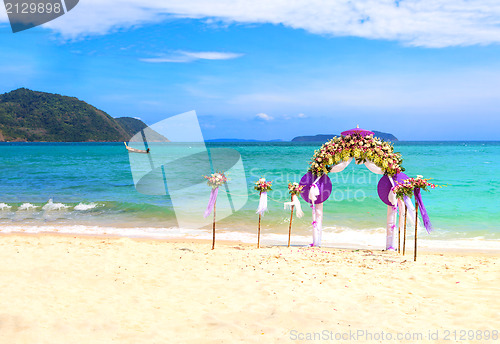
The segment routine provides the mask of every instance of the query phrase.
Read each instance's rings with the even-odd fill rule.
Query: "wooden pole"
[[[290,247],[291,233],[292,222],[293,218],[294,206],[293,204],[291,207],[291,214],[289,226],[289,234],[288,243],[288,247]],[[291,197],[291,201],[293,201],[293,194]]]
[[[259,212],[258,232],[258,239],[257,248],[260,248],[260,239],[261,223],[261,215]],[[259,198],[262,193],[262,191],[260,191]]]
[[[417,257],[417,237],[418,219],[418,201],[416,195],[415,198],[415,215],[416,213],[415,220],[415,230],[414,249],[414,261],[416,261]]]
[[[215,235],[216,219],[216,199],[214,203],[213,218],[213,237],[212,250],[214,250],[215,246]]]
[[[407,208],[405,203],[405,207],[404,222],[404,229],[403,246],[403,255],[405,255],[405,251],[406,235],[407,219]]]
[[[261,223],[261,214],[259,214],[258,232],[258,239],[257,248],[260,248],[260,239]]]

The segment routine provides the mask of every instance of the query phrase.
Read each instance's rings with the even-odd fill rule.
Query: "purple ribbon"
[[[209,202],[206,209],[204,213],[204,218],[208,217],[212,211],[213,208],[218,194],[218,187],[214,189],[212,189],[210,197]]]
[[[418,205],[424,224],[425,227],[428,233],[429,233],[433,230],[431,222],[423,202],[421,195],[421,189],[419,188],[415,188],[414,191],[415,196],[418,203]]]

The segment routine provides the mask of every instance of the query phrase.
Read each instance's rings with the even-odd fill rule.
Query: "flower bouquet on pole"
[[[421,190],[429,191],[429,188],[433,189],[438,186],[429,182],[430,179],[424,179],[422,175],[418,175],[417,178],[411,178],[405,179],[402,183],[398,183],[391,189],[398,199],[403,199],[406,204],[411,202],[410,200],[413,195],[415,196],[415,236],[414,259],[416,262],[417,252],[417,239],[418,217],[419,208],[426,229],[429,234],[432,230],[432,226],[421,196]],[[405,251],[406,231],[406,206],[405,209],[404,229],[403,250],[403,255]]]
[[[259,191],[259,205],[257,210],[256,213],[259,214],[258,231],[258,241],[257,246],[259,249],[260,245],[260,237],[261,221],[261,217],[267,209],[267,191],[273,190],[271,189],[272,183],[272,181],[268,181],[267,182],[265,178],[260,178],[256,183],[255,181],[254,189]]]
[[[219,187],[226,183],[228,179],[222,172],[218,172],[204,177],[207,181],[207,185],[212,188],[210,196],[209,202],[205,211],[204,216],[205,218],[209,216],[213,209],[213,236],[212,251],[215,247],[215,238],[216,216],[216,203],[218,192]]]
[[[303,215],[303,214],[298,196],[302,191],[305,185],[300,185],[296,182],[292,183],[288,182],[288,190],[291,197],[291,202],[284,202],[284,209],[291,208],[291,213],[289,225],[289,230],[288,247],[290,247],[291,231],[292,223],[294,208],[297,207],[296,216],[300,219]]]

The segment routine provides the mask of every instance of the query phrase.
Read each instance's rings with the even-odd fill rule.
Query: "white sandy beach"
[[[366,342],[367,336],[373,335],[373,342],[387,342],[381,338],[381,332],[392,337],[392,342],[417,342],[448,343],[459,342],[460,330],[474,330],[483,335],[500,330],[500,255],[475,253],[421,253],[416,263],[408,253],[405,257],[392,252],[288,247],[265,247],[260,249],[238,243],[218,242],[213,252],[210,242],[142,240],[62,235],[5,235],[0,237],[0,255],[2,263],[0,274],[0,343],[257,343],[322,342],[306,340],[321,333],[325,342],[354,342],[352,332],[361,335],[356,340]],[[413,334],[424,336],[413,340],[398,340],[395,336]]]

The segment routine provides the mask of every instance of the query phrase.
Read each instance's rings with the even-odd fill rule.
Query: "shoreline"
[[[0,233],[0,240],[7,238],[13,239],[20,238],[33,239],[46,237],[47,238],[61,238],[93,241],[94,240],[104,240],[111,241],[130,240],[134,242],[154,243],[163,244],[195,244],[201,247],[205,246],[211,251],[212,239],[188,238],[156,238],[136,236],[131,236],[100,234],[81,234],[50,232],[28,233],[23,232],[9,233]],[[261,244],[260,248],[256,248],[256,243],[251,243],[233,240],[216,240],[214,252],[218,246],[225,247],[244,247],[247,249],[285,249],[318,250],[332,252],[338,251],[345,252],[376,252],[382,254],[388,254],[413,261],[413,246],[403,255],[395,251],[388,251],[381,249],[371,247],[342,245],[334,246],[308,247],[310,245],[295,245],[291,244],[288,248],[286,244]],[[421,256],[452,256],[457,257],[461,256],[466,257],[472,256],[485,257],[496,257],[500,258],[500,251],[494,250],[460,249],[451,248],[437,249],[422,248],[418,247],[417,260]]]
[[[71,239],[108,240],[117,240],[126,239],[139,242],[156,242],[166,244],[194,244],[207,246],[211,249],[212,239],[188,238],[157,238],[141,236],[131,236],[107,234],[82,234],[50,232],[28,233],[23,232],[5,233],[0,233],[0,238],[10,238],[21,237],[31,238],[42,237],[59,237]],[[306,249],[328,251],[335,251],[352,252],[365,251],[392,254],[405,259],[413,260],[413,245],[409,248],[404,256],[396,251],[387,251],[384,249],[346,244],[339,243],[334,246],[308,247],[310,245],[297,245],[291,244],[289,249]],[[418,247],[417,257],[429,255],[432,256],[471,256],[500,257],[500,250],[461,249],[453,248],[444,248],[440,249],[434,248],[422,248]],[[258,250],[256,243],[252,243],[234,240],[216,239],[215,248],[219,245],[223,247],[234,246],[239,246]],[[266,244],[261,242],[261,249],[269,249],[273,248],[284,249],[288,249],[287,244]]]
[[[91,237],[102,238],[129,238],[135,240],[151,240],[177,242],[189,241],[204,242],[211,242],[212,231],[202,230],[195,230],[196,234],[177,230],[176,234],[152,233],[135,233],[127,234],[123,232],[115,233],[108,233],[105,229],[115,227],[97,227],[103,229],[104,233],[86,233],[82,231],[76,232],[60,230],[67,227],[64,226],[43,226],[44,230],[30,231],[20,231],[0,232],[0,237],[12,235],[53,235]],[[418,253],[447,253],[488,254],[495,255],[500,254],[500,240],[489,240],[479,241],[471,239],[452,239],[448,240],[440,239],[422,239],[420,236],[419,240]],[[227,242],[237,244],[243,244],[251,246],[257,241],[255,233],[221,230],[216,231],[216,242]],[[363,243],[341,242],[335,242],[323,240],[324,246],[321,248],[330,249],[361,250],[366,250],[385,251],[383,245],[375,245]],[[261,242],[264,246],[275,247],[286,247],[288,235],[272,233],[263,233],[261,236]],[[291,246],[296,247],[307,247],[312,238],[302,235],[296,235],[292,234],[292,241]],[[446,247],[434,245],[437,244],[451,243],[472,243],[476,244],[483,243],[490,244],[490,247],[476,248],[478,247]],[[413,240],[412,236],[407,236],[407,245],[406,256],[413,255]],[[42,226],[33,226],[38,230]],[[89,228],[95,228],[95,226],[89,226]],[[426,246],[429,244],[435,244],[431,246]],[[54,230],[45,230],[50,228]]]

